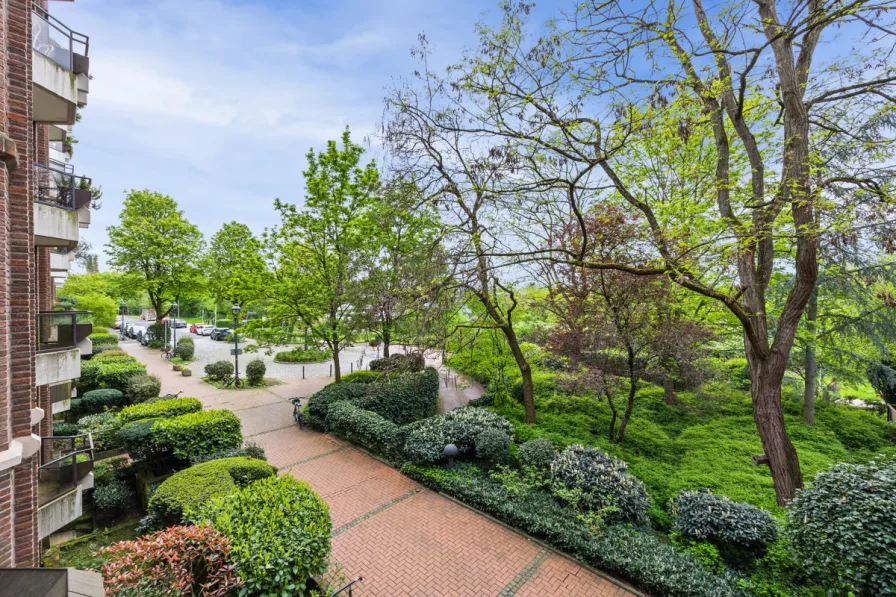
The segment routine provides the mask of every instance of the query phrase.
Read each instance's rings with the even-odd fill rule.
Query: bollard
[[[302,379],[305,379],[305,367],[303,364],[302,369]]]
[[[331,377],[333,376],[332,367],[333,369],[332,363],[329,367],[329,377]]]
[[[353,373],[353,368],[354,362],[350,362],[350,373]]]

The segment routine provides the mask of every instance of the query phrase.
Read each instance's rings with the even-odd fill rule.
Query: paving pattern
[[[333,524],[332,558],[347,577],[364,577],[353,593],[359,597],[621,597],[635,594],[501,525],[422,486],[382,462],[329,435],[299,430],[292,422],[290,396],[307,396],[332,381],[325,378],[294,380],[273,388],[250,390],[219,390],[194,377],[184,378],[156,353],[128,340],[120,346],[146,364],[149,372],[161,376],[163,393],[182,391],[203,401],[206,408],[228,408],[241,418],[245,439],[264,448],[269,462],[281,471],[307,481],[330,505]]]

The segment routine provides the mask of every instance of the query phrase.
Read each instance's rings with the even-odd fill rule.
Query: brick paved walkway
[[[632,593],[512,531],[416,483],[394,469],[331,436],[310,431],[299,431],[293,422],[289,397],[309,395],[331,381],[325,377],[298,380],[263,390],[220,391],[194,377],[184,378],[153,352],[131,341],[122,343],[122,347],[147,365],[149,371],[162,377],[163,393],[183,391],[184,395],[200,398],[207,408],[228,408],[241,418],[245,439],[264,448],[269,462],[278,468],[310,483],[330,505],[333,524],[333,560],[343,566],[346,577],[364,577],[354,594],[360,597],[531,597],[552,596],[577,597],[607,597],[628,596]]]

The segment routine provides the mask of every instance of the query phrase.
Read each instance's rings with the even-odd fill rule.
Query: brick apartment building
[[[71,133],[78,109],[86,104],[89,74],[88,37],[73,31],[52,15],[52,0],[0,0],[0,187],[0,568],[40,567],[39,542],[81,514],[81,492],[92,486],[90,438],[52,439],[52,415],[68,409],[75,380],[79,377],[81,354],[91,354],[87,313],[53,311],[56,286],[63,283],[81,230],[90,224],[90,181],[76,175],[71,164]],[[41,583],[59,583],[49,574],[23,570],[0,572],[0,595],[16,594],[16,585],[32,589]]]

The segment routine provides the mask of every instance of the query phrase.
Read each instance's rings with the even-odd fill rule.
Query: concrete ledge
[[[76,247],[79,239],[79,217],[76,211],[50,205],[34,202],[34,246],[42,246],[72,248]]]
[[[38,513],[38,535],[41,540],[80,517],[83,513],[83,495],[82,486],[78,485],[74,489],[39,508]]]
[[[18,166],[18,154],[16,145],[14,141],[3,133],[0,133],[0,160],[6,163],[8,170],[15,170]]]
[[[38,123],[45,124],[60,124],[65,125],[74,124],[79,92],[77,84],[77,76],[67,70],[37,51],[32,50],[33,113],[33,120]]]
[[[68,381],[80,377],[80,351],[78,347],[73,349],[36,354],[35,363],[35,385],[40,386]]]

